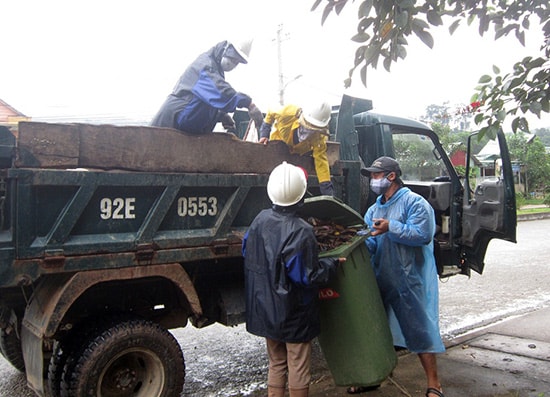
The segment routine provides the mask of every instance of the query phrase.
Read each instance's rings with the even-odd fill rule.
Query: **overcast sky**
[[[255,38],[249,64],[240,66],[225,76],[235,89],[249,94],[263,112],[278,105],[278,64],[276,38],[278,26],[283,27],[282,66],[286,85],[285,102],[302,102],[310,98],[324,98],[337,105],[343,93],[372,99],[376,110],[396,115],[419,118],[429,104],[468,104],[480,75],[491,72],[493,63],[505,71],[516,61],[527,55],[537,55],[542,39],[540,31],[531,31],[525,49],[512,37],[493,41],[492,33],[481,39],[475,27],[462,27],[451,37],[444,28],[434,31],[436,43],[432,51],[416,38],[410,38],[407,58],[392,66],[391,74],[382,69],[369,70],[368,85],[365,89],[357,76],[351,89],[344,92],[343,83],[353,62],[355,44],[349,39],[356,33],[356,8],[360,1],[348,4],[340,16],[331,15],[325,25],[321,26],[321,10],[309,12],[313,0],[207,0],[193,1],[171,0],[101,0],[87,1],[65,0],[2,0],[0,4],[2,49],[3,57],[0,63],[0,98],[28,116],[35,118],[81,116],[150,119],[156,112],[188,64],[219,41],[226,39]],[[550,127],[550,117],[546,114],[542,120],[530,116],[531,128]]]

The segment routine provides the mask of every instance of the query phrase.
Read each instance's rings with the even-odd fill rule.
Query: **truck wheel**
[[[62,395],[73,396],[101,396],[122,397],[126,396],[141,397],[175,397],[180,396],[184,384],[185,368],[183,355],[179,344],[169,332],[158,325],[149,321],[134,318],[108,326],[86,340],[82,346],[69,353],[71,357],[67,360],[61,382]]]
[[[54,341],[53,350],[48,367],[47,386],[50,396],[57,397],[61,396],[61,382],[63,370],[73,346],[67,339],[62,341]]]
[[[50,396],[57,397],[61,396],[61,384],[63,372],[66,365],[72,365],[70,358],[74,356],[72,352],[80,347],[80,342],[89,338],[97,332],[97,328],[98,320],[82,325],[81,327],[73,329],[72,331],[54,342],[52,352],[47,371],[47,379],[46,386]]]
[[[14,329],[11,329],[11,332],[8,332],[4,329],[0,329],[0,351],[3,357],[14,367],[21,372],[25,372],[25,365],[21,345],[21,341]]]

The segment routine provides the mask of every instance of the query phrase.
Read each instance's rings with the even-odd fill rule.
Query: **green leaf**
[[[414,6],[415,2],[414,0],[397,0],[396,2],[399,7],[404,9],[405,8],[411,8]]]
[[[482,75],[478,81],[479,84],[484,84],[489,83],[492,79],[493,78],[489,75]]]
[[[324,25],[325,22],[328,17],[332,11],[333,7],[333,4],[329,2],[323,11],[322,17],[321,20],[321,25]]]
[[[530,69],[537,68],[543,66],[546,62],[547,61],[543,58],[539,57],[534,59],[529,62],[528,61],[528,66]]]
[[[524,31],[520,31],[516,30],[516,37],[518,40],[522,45],[523,46],[525,46],[525,33]]]
[[[414,18],[411,22],[411,26],[414,32],[420,31],[425,29],[429,29],[429,25],[424,21],[420,19],[416,18]]]
[[[505,109],[501,109],[496,115],[497,120],[501,122],[505,120],[506,116],[506,111]]]
[[[374,21],[374,18],[364,18],[360,20],[360,21],[357,28],[358,32],[363,32],[367,30]]]
[[[529,106],[529,110],[540,118],[540,113],[542,109],[542,105],[538,102],[531,102]]]
[[[373,0],[364,0],[360,5],[358,11],[358,17],[360,18],[369,16],[373,5]]]
[[[459,26],[460,24],[460,20],[456,20],[450,25],[449,30],[449,32],[451,35],[454,34],[454,33]]]
[[[524,117],[520,117],[519,120],[519,128],[520,130],[525,132],[529,132],[529,125],[528,121]]]
[[[512,120],[511,126],[513,133],[516,133],[518,129],[519,125],[519,118],[516,118]]]
[[[482,113],[478,113],[474,118],[475,123],[479,125],[485,118],[485,115]]]
[[[496,74],[500,74],[500,69],[495,65],[493,65],[493,73]]]
[[[386,71],[389,72],[390,72],[392,60],[391,57],[386,57],[385,59],[384,57],[383,65]]]
[[[361,68],[360,73],[361,80],[362,82],[365,87],[367,86],[367,65],[365,65]]]
[[[367,46],[366,48],[365,46],[364,57],[364,62],[368,65],[372,63],[375,58],[377,58],[381,48],[372,46]]]
[[[397,48],[397,56],[402,59],[405,59],[407,55],[407,51],[405,46],[401,45],[398,45]]]
[[[371,36],[369,34],[362,32],[360,33],[358,33],[350,39],[353,41],[359,43],[363,43],[369,40]]]
[[[431,49],[432,49],[434,44],[434,40],[431,34],[428,32],[424,30],[420,30],[422,31],[416,32],[416,33],[419,38]]]
[[[441,16],[437,11],[432,9],[427,12],[426,16],[429,23],[434,26],[439,26],[443,24],[443,22]]]
[[[514,30],[514,25],[511,24],[504,27],[503,28],[495,29],[495,35],[494,39],[496,40],[503,36],[508,34],[513,28]]]
[[[351,86],[352,80],[352,79],[348,77],[344,81],[344,88],[349,88]]]
[[[396,26],[402,29],[406,26],[408,22],[409,14],[407,10],[403,10],[401,11],[396,13],[394,17],[394,21]]]
[[[500,123],[496,122],[496,123],[489,125],[486,131],[486,136],[490,139],[494,140],[496,138],[498,130],[500,129]]]
[[[344,7],[346,3],[346,0],[342,0],[344,1],[337,1],[335,5],[335,11],[337,15],[339,15]]]
[[[314,4],[312,6],[311,11],[313,11],[318,7],[322,0],[315,0]]]

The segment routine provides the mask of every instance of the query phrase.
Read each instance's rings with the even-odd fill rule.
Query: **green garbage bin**
[[[328,251],[322,252],[321,256],[344,257],[348,258],[339,268],[336,275],[325,288],[321,289],[320,294],[321,333],[318,339],[336,386],[370,386],[379,384],[388,377],[398,363],[388,322],[370,261],[370,256],[364,242],[366,237],[357,235],[348,242]],[[364,224],[362,217],[351,208],[331,197],[321,196],[306,199],[302,212],[305,217],[313,217],[330,221],[347,227]]]

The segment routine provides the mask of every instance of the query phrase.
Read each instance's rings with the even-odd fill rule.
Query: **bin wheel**
[[[180,396],[184,384],[185,368],[183,355],[179,344],[171,334],[157,324],[142,319],[132,319],[106,326],[89,338],[78,348],[71,351],[64,367],[61,383],[61,396],[90,395],[120,397],[130,396],[137,397],[175,397]]]
[[[25,365],[22,350],[21,341],[15,329],[10,329],[9,331],[5,329],[0,329],[0,351],[2,355],[13,367],[22,372],[25,372]]]

